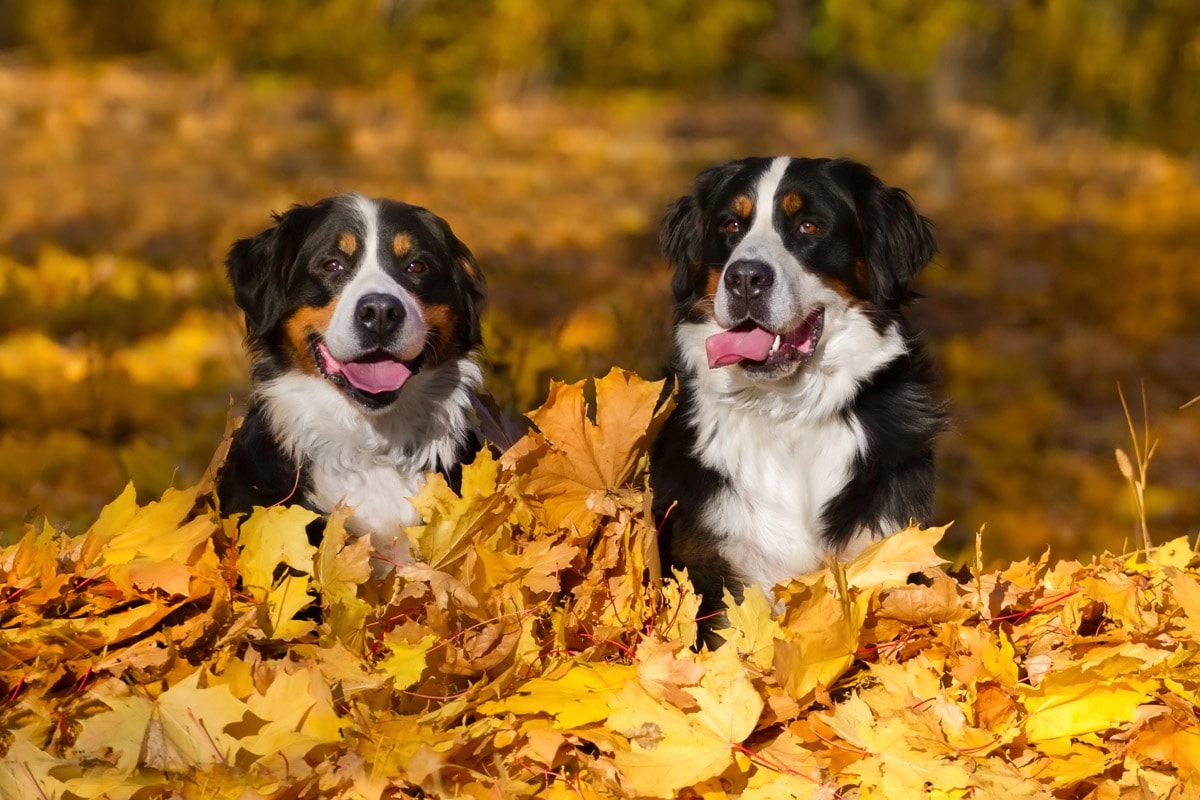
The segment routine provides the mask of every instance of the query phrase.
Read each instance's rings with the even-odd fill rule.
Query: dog
[[[747,157],[702,171],[689,192],[668,208],[661,230],[661,246],[673,269],[675,372],[678,405],[651,447],[652,509],[660,528],[663,563],[685,568],[700,599],[705,642],[718,645],[726,589],[740,603],[745,585],[756,584],[764,589],[822,566],[829,555],[848,557],[911,522],[926,523],[931,513],[934,484],[934,439],[944,425],[945,409],[935,397],[932,366],[901,312],[915,297],[910,284],[936,253],[931,227],[903,190],[886,186],[864,165],[847,160]]]
[[[324,515],[343,504],[353,510],[345,523],[353,535],[368,535],[383,564],[409,563],[411,555],[402,527],[422,524],[410,500],[430,472],[442,472],[457,490],[462,466],[481,446],[471,422],[472,401],[483,380],[476,354],[481,346],[480,314],[485,297],[485,281],[476,260],[443,219],[423,208],[396,201],[346,194],[291,208],[260,234],[234,243],[225,262],[236,302],[245,314],[247,347],[252,359],[252,401],[244,421],[235,434],[216,488],[222,514],[249,513],[253,507],[296,502]]]

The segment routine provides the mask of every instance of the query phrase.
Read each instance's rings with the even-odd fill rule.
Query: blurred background
[[[1134,455],[1117,388],[1123,386],[1140,433],[1143,385],[1155,451],[1145,496],[1151,538],[1158,542],[1200,530],[1200,403],[1183,408],[1200,390],[1200,6],[1192,0],[661,0],[651,3],[583,3],[565,0],[0,0],[0,529],[7,540],[36,518],[80,532],[130,479],[144,499],[199,478],[223,432],[231,400],[242,410],[247,388],[239,318],[224,280],[222,260],[231,241],[266,228],[271,212],[349,189],[423,204],[445,217],[478,256],[492,287],[485,328],[491,388],[512,412],[528,410],[544,399],[550,377],[573,380],[619,365],[658,377],[669,349],[668,272],[655,243],[660,213],[710,163],[753,154],[845,155],[870,163],[886,182],[905,187],[937,227],[941,253],[919,281],[926,298],[911,311],[941,365],[954,423],[941,442],[937,519],[954,522],[952,546],[968,551],[983,525],[985,558],[1063,557],[1134,548],[1137,513],[1113,454],[1118,446]]]

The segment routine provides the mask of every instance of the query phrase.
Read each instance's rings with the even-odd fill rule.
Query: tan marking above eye
[[[803,207],[803,200],[797,192],[790,192],[782,198],[781,206],[784,212],[788,216],[792,216]]]
[[[345,231],[338,235],[337,248],[348,255],[352,255],[356,252],[358,245],[357,237],[351,231]]]
[[[392,248],[393,252],[396,257],[401,257],[406,253],[412,250],[414,242],[412,238],[408,233],[400,232],[393,237]]]
[[[733,209],[736,215],[743,219],[749,218],[753,211],[753,201],[746,195],[740,195],[733,201]]]

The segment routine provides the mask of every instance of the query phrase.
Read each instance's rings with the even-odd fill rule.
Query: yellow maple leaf
[[[734,751],[755,728],[763,708],[763,700],[749,679],[734,648],[726,645],[715,652],[698,655],[706,672],[698,685],[683,689],[694,697],[696,711],[688,712],[657,700],[639,683],[630,682],[610,700],[611,711],[605,726],[629,739],[629,749],[616,752],[614,759],[622,783],[632,794],[663,798],[675,797],[681,789],[719,775],[734,762]]]
[[[704,667],[696,661],[694,655],[682,653],[682,642],[659,641],[648,636],[640,642],[635,651],[638,678],[642,685],[656,698],[670,703],[685,710],[697,708],[695,698],[681,688],[698,684],[705,672]]]
[[[188,522],[183,522],[196,506],[197,486],[182,490],[168,489],[159,501],[131,510],[129,506],[135,501],[130,487],[112,504],[113,510],[100,518],[90,531],[94,535],[111,535],[102,552],[101,560],[103,564],[117,565],[129,563],[136,558],[157,562],[170,561],[186,562],[193,550],[215,532],[217,526],[209,516],[199,516]]]
[[[410,642],[393,632],[384,635],[383,644],[390,654],[379,662],[377,667],[393,679],[394,690],[408,689],[419,680],[427,665],[426,654],[437,640],[437,636],[431,633],[416,642]]]
[[[256,734],[241,739],[241,745],[250,752],[261,755],[280,754],[289,760],[301,759],[313,746],[341,741],[345,721],[336,712],[330,691],[319,671],[300,666],[290,671],[282,665],[275,670],[264,692],[250,694],[245,701],[246,706],[257,718],[265,723]]]
[[[859,695],[853,695],[835,707],[832,714],[820,715],[839,736],[863,754],[843,770],[844,774],[860,776],[862,797],[884,800],[926,800],[930,797],[966,797],[973,784],[970,772],[961,758],[952,759],[912,746],[907,726],[898,718],[877,719],[868,704]]]
[[[406,528],[406,533],[423,560],[431,566],[443,570],[461,558],[475,539],[485,536],[506,520],[511,510],[512,500],[507,494],[497,490],[499,466],[488,449],[483,448],[473,462],[463,467],[461,495],[455,493],[440,474],[432,474],[412,501],[424,521],[423,526]]]
[[[345,530],[345,521],[348,515],[346,509],[339,509],[330,515],[317,553],[313,574],[315,583],[320,592],[324,623],[328,626],[328,637],[345,643],[360,653],[364,642],[364,625],[372,607],[358,596],[358,587],[370,579],[372,572],[370,563],[371,545],[369,537],[350,537]]]
[[[906,585],[908,575],[937,567],[947,562],[936,554],[933,548],[943,537],[948,526],[924,528],[912,526],[874,543],[845,565],[846,580],[852,586],[863,588],[887,588]]]
[[[312,622],[295,619],[295,615],[314,600],[310,587],[316,549],[309,543],[306,528],[319,515],[300,506],[281,506],[256,510],[240,525],[237,569],[245,592],[260,605],[260,619],[264,632],[270,637],[280,639],[296,639],[308,634],[314,627]]]
[[[226,728],[243,719],[248,706],[231,694],[228,684],[200,687],[199,683],[203,670],[196,670],[154,699],[142,692],[101,698],[109,709],[82,722],[73,747],[83,753],[111,753],[119,770],[130,773],[138,765],[166,771],[182,771],[207,764],[229,763],[239,747],[239,740],[226,732]]]
[[[258,592],[273,586],[277,568],[282,565],[307,575],[313,573],[316,548],[309,543],[306,530],[307,525],[319,517],[316,513],[300,506],[278,506],[257,510],[241,524],[238,541],[239,549],[237,568],[243,582],[243,588],[251,592]]]
[[[1200,583],[1193,577],[1180,569],[1173,567],[1167,567],[1166,572],[1170,582],[1171,593],[1179,607],[1184,613],[1187,630],[1193,639],[1200,638]]]
[[[699,611],[700,597],[692,590],[692,586],[685,570],[672,570],[674,579],[663,583],[661,591],[662,599],[662,607],[655,619],[659,635],[668,640],[679,641],[686,647],[694,647],[697,641],[698,629],[696,618]]]
[[[1042,758],[1035,762],[1037,772],[1054,787],[1076,786],[1082,780],[1103,774],[1117,759],[1115,755],[1103,748],[1068,737],[1043,741],[1038,743],[1038,751]]]
[[[1022,702],[1027,712],[1022,727],[1029,741],[1037,742],[1103,731],[1133,721],[1139,706],[1148,701],[1154,681],[1136,678],[1141,664],[1136,658],[1112,658],[1101,668],[1085,668],[1077,666],[1047,673],[1036,687],[1019,686]],[[1129,677],[1110,677],[1117,674]]]
[[[1161,566],[1183,569],[1189,565],[1196,554],[1188,537],[1183,536],[1165,543],[1156,548],[1149,553],[1150,563]]]
[[[541,434],[528,436],[506,454],[503,465],[525,476],[525,491],[540,503],[548,527],[587,527],[597,515],[615,513],[614,496],[623,490],[650,441],[670,413],[671,401],[655,409],[664,382],[646,382],[633,373],[613,368],[606,376],[595,380],[596,399],[595,422],[589,420],[584,395],[584,381],[569,385],[553,381],[546,404],[528,415]]]
[[[1130,745],[1130,750],[1138,756],[1176,766],[1183,778],[1194,780],[1200,776],[1200,739],[1192,728],[1183,726],[1178,721],[1165,715],[1151,721],[1139,730]]]
[[[527,681],[514,693],[502,700],[483,703],[480,708],[481,713],[545,714],[554,718],[556,728],[567,730],[604,720],[609,715],[609,698],[622,690],[625,685],[636,678],[636,668],[630,665],[598,663],[573,663],[563,668],[559,668],[545,676]]]
[[[783,631],[773,616],[771,606],[763,592],[751,588],[745,592],[742,603],[736,603],[727,589],[724,596],[730,628],[720,632],[727,640],[734,639],[738,650],[761,668],[768,670],[773,666],[776,640],[784,638]]]
[[[799,700],[819,686],[828,687],[850,666],[859,648],[860,637],[871,594],[850,590],[840,564],[834,563],[831,578],[841,587],[835,592],[823,582],[817,582],[806,595],[793,596],[786,609],[783,625],[784,638],[775,642],[774,664],[777,678],[792,696]]]
[[[959,582],[939,571],[932,574],[931,585],[897,586],[882,593],[878,616],[911,625],[928,625],[939,622],[962,621],[971,616],[971,611],[961,603],[958,592]]]

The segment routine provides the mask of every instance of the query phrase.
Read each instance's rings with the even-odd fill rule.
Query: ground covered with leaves
[[[670,408],[654,408],[662,386],[617,370],[591,384],[553,384],[547,403],[529,416],[536,428],[499,457],[485,451],[465,471],[461,498],[433,476],[416,501],[428,524],[408,531],[421,559],[375,581],[368,541],[347,537],[336,513],[318,547],[304,532],[314,515],[298,507],[261,508],[245,520],[224,520],[211,508],[211,479],[139,507],[131,487],[107,507],[87,532],[73,537],[35,524],[0,554],[0,796],[17,798],[617,797],[870,798],[1093,798],[1194,796],[1200,763],[1196,705],[1200,691],[1200,560],[1185,538],[1142,553],[1077,561],[1023,561],[990,573],[979,566],[949,575],[934,550],[943,530],[907,529],[861,555],[780,587],[774,607],[756,591],[731,610],[726,646],[695,652],[697,599],[682,582],[661,579],[645,484],[646,444]]]

